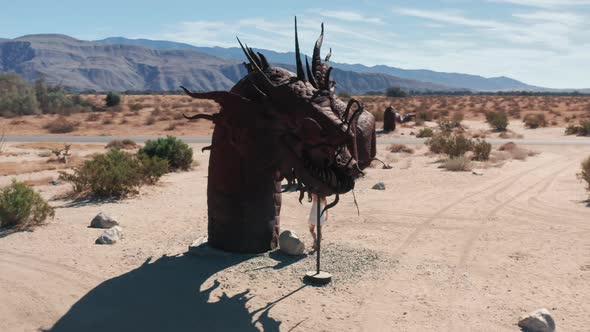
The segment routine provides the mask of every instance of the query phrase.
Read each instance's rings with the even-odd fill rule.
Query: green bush
[[[422,128],[415,137],[420,138],[432,137],[434,134],[433,130],[430,128]]]
[[[72,175],[65,172],[60,172],[60,179],[71,183],[75,192],[85,194],[89,194],[99,198],[121,198],[138,193],[138,188],[144,184],[154,184],[167,170],[167,164],[165,161],[140,155],[135,155],[116,149],[112,149],[108,153],[95,156],[93,159],[85,161],[82,165],[74,169]]]
[[[471,150],[473,148],[473,144],[472,140],[461,135],[452,135],[447,137],[447,144],[445,149],[445,153],[451,157],[450,158],[463,156],[466,152]]]
[[[193,155],[193,150],[185,143],[176,137],[168,136],[165,138],[158,138],[156,141],[148,140],[143,148],[139,150],[139,154],[145,154],[150,157],[157,157],[168,161],[169,167],[173,170],[187,170],[191,167]]]
[[[106,97],[105,100],[106,106],[108,107],[112,107],[116,106],[120,104],[121,99],[120,95],[112,92],[109,92]]]
[[[567,126],[565,130],[565,134],[568,135],[586,136],[590,136],[590,121],[582,121],[579,126],[571,125]]]
[[[53,208],[41,197],[39,193],[34,190],[23,183],[13,180],[12,184],[0,190],[0,227],[15,226],[24,228],[35,225],[41,224],[49,217],[53,218],[55,213]]]
[[[160,178],[160,177],[169,172],[169,166],[167,160],[162,159],[157,157],[150,157],[144,154],[138,154],[137,156],[140,162],[141,168],[139,172],[142,174],[143,182],[147,184],[155,184]]]
[[[503,112],[492,112],[494,111],[486,113],[486,121],[491,126],[497,131],[505,131],[507,128],[508,124],[508,120],[507,115]]]
[[[586,182],[587,190],[590,191],[590,157],[589,157],[583,161],[581,165],[581,171],[578,175],[579,179]]]
[[[485,140],[481,140],[477,139],[473,144],[474,159],[480,161],[485,161],[489,160],[489,158],[491,151],[492,147],[490,143],[486,142]]]
[[[444,133],[436,134],[424,143],[429,146],[429,150],[434,153],[441,154],[439,153],[447,154],[450,158],[462,156],[473,148],[473,142],[471,139],[467,138],[460,134],[456,135],[448,135]]]
[[[544,127],[547,125],[545,115],[542,113],[535,113],[533,114],[528,114],[524,117],[523,122],[524,122],[526,127],[531,129],[535,129],[540,127]]]
[[[400,98],[407,97],[407,93],[400,88],[401,87],[391,87],[386,89],[385,94],[388,97],[396,98],[398,97]]]
[[[18,75],[14,73],[0,73],[0,116],[28,115],[40,113],[39,104],[38,104],[34,89]]]

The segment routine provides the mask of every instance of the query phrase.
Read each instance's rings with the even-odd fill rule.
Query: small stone
[[[115,226],[111,228],[104,231],[95,242],[97,244],[113,244],[120,240],[123,236],[122,232],[122,228],[118,226]]]
[[[48,183],[55,186],[57,186],[59,184],[56,180],[52,180]]]
[[[543,308],[530,313],[529,315],[523,316],[519,319],[518,325],[523,331],[528,332],[554,332],[556,327],[553,319],[550,312],[547,309]]]
[[[115,219],[111,217],[106,215],[101,212],[101,213],[97,214],[92,220],[90,226],[92,228],[96,228],[109,229],[115,226],[118,226],[119,224]]]
[[[372,189],[377,190],[385,190],[385,184],[382,182],[380,182],[376,184],[372,187]]]
[[[279,247],[281,251],[289,255],[293,255],[295,256],[304,254],[305,248],[305,244],[301,240],[296,233],[288,230],[281,232],[279,239]]]

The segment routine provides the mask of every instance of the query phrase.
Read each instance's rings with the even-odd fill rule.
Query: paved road
[[[137,142],[144,142],[147,140],[158,138],[160,136],[82,136],[60,135],[25,135],[21,136],[13,135],[3,137],[6,142],[57,142],[80,143],[106,143],[112,140],[129,138]],[[581,138],[561,139],[546,139],[542,140],[528,139],[496,139],[494,138],[486,139],[486,141],[492,144],[497,145],[512,141],[518,144],[525,145],[590,145],[590,138]],[[406,138],[378,138],[378,144],[423,144],[425,139],[421,138],[410,137]],[[211,143],[211,136],[180,136],[181,139],[188,143]]]

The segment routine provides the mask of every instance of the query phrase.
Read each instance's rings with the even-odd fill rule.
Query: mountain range
[[[435,72],[437,71],[419,69],[415,70],[392,67],[380,65],[370,67],[360,64],[348,64],[331,62],[332,66],[341,70],[362,73],[376,73],[385,74],[401,78],[431,83],[457,89],[463,88],[480,91],[498,91],[517,90],[538,91],[545,90],[545,88],[534,86],[506,77],[500,77],[486,78],[481,76],[455,73]],[[168,41],[141,39],[130,39],[122,37],[113,37],[95,41],[103,43],[135,45],[164,50],[176,49],[193,50],[219,57],[243,61],[244,55],[240,47],[225,48],[219,47],[199,47],[188,44]],[[295,52],[282,53],[264,49],[254,49],[255,51],[263,53],[268,60],[275,63],[295,65]]]
[[[227,90],[246,74],[243,64],[244,56],[240,48],[200,47],[176,42],[116,37],[93,41],[85,41],[58,34],[35,34],[12,39],[0,38],[0,72],[15,72],[30,81],[43,77],[51,84],[57,84],[75,91],[124,91],[129,90],[176,91],[181,84],[197,91]],[[451,73],[443,73],[427,70],[409,70],[385,66],[370,67],[359,64],[332,63],[333,69],[332,76],[337,81],[337,90],[359,95],[369,91],[383,91],[389,87],[398,86],[406,90],[443,92],[456,91],[486,91],[519,90],[542,91],[546,89],[529,85],[506,77],[486,78],[480,76]],[[295,55],[291,52],[282,53],[263,49],[254,49],[265,55],[270,62],[293,71]]]

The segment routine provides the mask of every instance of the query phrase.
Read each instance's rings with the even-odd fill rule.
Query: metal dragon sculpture
[[[346,104],[335,96],[335,82],[330,78],[331,68],[328,64],[331,52],[322,61],[320,55],[323,38],[323,24],[314,48],[311,63],[305,58],[305,70],[301,59],[295,18],[295,31],[296,73],[277,67],[272,67],[264,56],[238,41],[248,61],[244,63],[249,73],[228,92],[222,91],[196,93],[181,87],[191,98],[215,100],[221,107],[220,113],[185,116],[190,119],[209,119],[215,124],[211,146],[204,148],[211,150],[208,173],[208,241],[210,246],[226,251],[254,253],[265,252],[276,247],[279,232],[281,200],[281,180],[286,179],[290,187],[296,186],[300,193],[300,203],[306,193],[315,193],[322,196],[336,196],[326,209],[337,205],[339,196],[352,190],[357,179],[375,156],[375,120],[359,101],[352,99]]]

